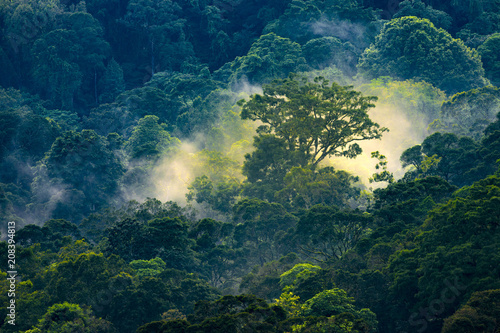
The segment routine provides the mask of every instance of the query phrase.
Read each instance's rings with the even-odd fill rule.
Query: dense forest
[[[0,332],[80,332],[127,333],[264,332],[407,333],[500,332],[500,29],[500,0],[245,0],[0,0]]]

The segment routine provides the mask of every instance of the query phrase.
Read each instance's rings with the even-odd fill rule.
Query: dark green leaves
[[[484,78],[484,71],[479,57],[476,51],[465,46],[461,40],[452,38],[445,30],[435,28],[433,24],[427,19],[422,19],[412,16],[407,16],[394,19],[386,24],[372,46],[365,50],[358,67],[362,73],[371,78],[375,78],[379,76],[391,76],[402,80],[411,78],[424,80],[445,91],[454,93],[465,90],[484,86],[487,82]]]
[[[341,258],[347,251],[354,247],[366,231],[371,220],[369,215],[366,215],[359,212],[340,211],[333,207],[318,205],[312,208],[301,217],[296,228],[296,237],[302,241],[300,247],[305,255],[319,262],[325,262]]]

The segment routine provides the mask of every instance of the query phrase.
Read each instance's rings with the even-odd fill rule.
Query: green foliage
[[[447,0],[442,2],[429,2],[437,9],[443,10],[448,13],[452,16],[453,20],[453,25],[455,29],[457,29],[465,24],[466,26],[468,22],[474,22],[478,18],[486,14],[490,13],[494,13],[498,11],[498,7],[496,2],[484,2],[475,0],[465,3],[455,3],[452,1]]]
[[[184,135],[189,135],[201,130],[206,131],[216,120],[221,108],[229,108],[234,102],[234,97],[228,91],[222,90],[224,84],[213,79],[207,67],[201,65],[192,73],[180,73],[162,72],[155,74],[152,78],[146,85],[149,89],[153,88],[161,90],[164,94],[167,104],[164,106],[159,105],[158,111],[164,113],[164,118],[157,114],[162,119],[166,119],[170,124],[175,125],[180,132]]]
[[[56,1],[47,1],[42,3],[38,1],[30,1],[26,2],[16,1],[2,2],[2,15],[4,15],[6,19],[5,25],[7,29],[7,33],[13,38],[20,39],[19,41],[21,45],[26,44],[36,38],[50,30],[54,27],[56,18],[61,11],[60,4]],[[29,26],[27,22],[37,22],[37,20],[46,20],[44,25],[41,24],[33,29],[30,34],[26,35],[24,30]]]
[[[309,210],[305,211],[298,222],[295,232],[296,237],[301,241],[299,247],[305,255],[319,262],[326,262],[339,259],[348,251],[353,248],[365,232],[366,232],[371,219],[369,215],[356,211],[341,211],[334,207],[320,205],[316,205]]]
[[[218,151],[212,151],[205,149],[192,156],[190,163],[192,165],[194,174],[198,175],[188,187],[189,192],[186,195],[188,202],[195,201],[200,204],[205,204],[212,209],[225,213],[229,213],[240,195],[241,189],[241,182],[240,165],[234,160]]]
[[[203,275],[213,285],[221,289],[233,287],[234,277],[237,276],[242,268],[239,262],[241,253],[229,246],[234,228],[233,224],[220,222],[211,219],[205,218],[192,225],[188,236],[197,243],[193,248],[197,253],[201,263],[199,268]]]
[[[306,320],[304,324],[292,326],[295,332],[333,332],[337,333],[356,332],[369,332],[369,329],[366,324],[362,321],[356,320],[354,316],[346,313],[335,316],[327,317],[310,317]]]
[[[4,111],[0,114],[0,118],[2,121],[2,130],[0,133],[0,150],[1,156],[6,153],[9,149],[16,131],[19,120],[19,116],[14,112],[10,111]]]
[[[239,170],[240,167],[236,161],[218,151],[212,151],[205,149],[196,154],[193,163],[196,169],[199,169],[198,173],[201,173],[216,182],[232,180],[238,180]]]
[[[283,292],[278,299],[275,300],[275,304],[280,307],[286,312],[289,317],[297,317],[303,313],[304,308],[299,302],[300,297],[295,295],[291,292]]]
[[[359,57],[359,51],[349,42],[343,42],[339,39],[334,37],[323,37],[309,40],[302,48],[303,55],[309,65],[314,68],[321,69],[331,66],[334,66],[338,68],[347,75],[352,75],[355,71],[356,64]]]
[[[130,138],[125,144],[125,148],[132,159],[140,159],[154,161],[164,156],[175,153],[180,145],[180,140],[174,137],[171,137],[169,133],[166,129],[166,125],[158,123],[160,119],[156,116],[152,115],[147,115],[140,119],[137,125],[134,129]]]
[[[422,154],[421,147],[420,145],[416,145],[410,148],[409,148],[403,152],[400,158],[403,167],[407,167],[410,166],[414,168],[418,172],[420,172],[420,168],[424,158]]]
[[[139,55],[143,63],[148,65],[151,75],[160,70],[178,70],[183,62],[182,59],[194,55],[191,43],[186,40],[184,30],[185,20],[179,17],[181,8],[178,3],[167,0],[157,1],[141,0],[131,0],[127,6],[127,12],[123,19],[123,24],[135,32],[136,41],[141,45],[138,49],[143,51]]]
[[[373,174],[373,176],[369,179],[370,183],[375,182],[380,182],[384,181],[389,183],[389,184],[394,182],[394,177],[392,173],[388,171],[387,170],[387,160],[386,156],[382,155],[377,151],[371,153],[371,157],[373,158],[377,158],[379,162],[376,164],[375,169],[378,170],[382,169],[381,170],[380,172]]]
[[[233,229],[233,225],[229,223],[225,223],[216,221],[212,219],[205,218],[199,221],[193,225],[189,233],[190,237],[196,240],[196,246],[198,252],[204,252],[212,248],[216,247],[220,243],[225,243],[229,236],[230,236]]]
[[[35,114],[29,106],[21,106],[15,109],[8,109],[0,113],[0,118],[2,121],[2,128],[0,131],[0,166],[5,170],[0,177],[0,181],[7,183],[13,182],[23,186],[32,181],[32,170],[26,165],[25,170],[21,170],[23,164],[33,164],[42,159],[44,154],[50,147],[58,135],[60,135],[60,128],[55,122]]]
[[[100,93],[99,98],[99,103],[112,103],[118,95],[120,95],[125,89],[125,84],[123,75],[123,71],[119,64],[114,60],[116,59],[111,59],[108,63],[102,77],[99,81],[99,89]]]
[[[256,84],[264,82],[269,82],[273,79],[280,78],[286,78],[290,73],[307,69],[305,60],[302,56],[301,46],[287,38],[280,37],[273,33],[269,33],[260,37],[257,41],[253,43],[246,56],[238,57],[232,62],[225,65],[215,74],[220,77],[227,77],[228,81],[235,85],[239,84],[240,80],[247,80],[252,84]]]
[[[169,320],[167,321],[157,321],[149,323],[139,327],[137,330],[138,333],[146,333],[150,332],[167,333],[185,333],[189,326],[189,323],[185,320]]]
[[[495,330],[498,325],[498,318],[500,318],[498,303],[500,300],[500,290],[496,289],[497,290],[487,290],[473,293],[467,303],[451,316],[445,319],[442,332],[444,333],[453,332],[468,332],[472,331],[477,332],[490,332]]]
[[[300,152],[290,151],[287,147],[286,141],[273,135],[263,134],[254,137],[254,147],[257,149],[250,154],[246,154],[242,172],[246,176],[249,183],[244,189],[245,194],[263,199],[274,200],[276,192],[282,188],[284,177],[292,167],[300,165],[300,161],[304,161],[304,156]]]
[[[0,85],[4,87],[11,86],[15,84],[15,81],[19,79],[15,69],[14,68],[11,61],[10,60],[2,47],[0,47],[0,61],[3,65],[0,69],[0,76],[2,77],[0,80]]]
[[[492,35],[500,31],[500,26],[499,22],[500,14],[498,11],[498,7],[496,7],[482,13],[466,24],[462,28],[457,34],[457,37],[463,40],[470,47],[478,48],[482,44]]]
[[[32,65],[29,61],[29,49],[35,40],[55,27],[59,15],[61,10],[59,1],[49,1],[41,2],[36,1],[2,1],[0,11],[2,18],[2,26],[4,30],[4,38],[2,38],[2,52],[5,57],[3,57],[2,68],[3,73],[10,76],[1,80],[8,84],[3,86],[19,86],[30,70]],[[19,68],[20,65],[27,65],[26,68]]]
[[[394,14],[393,19],[402,17],[407,16],[413,16],[427,19],[434,24],[435,28],[443,28],[444,30],[448,30],[452,24],[452,20],[451,16],[441,10],[437,10],[433,8],[429,5],[426,6],[422,0],[411,1],[405,0],[400,3],[398,11]]]
[[[28,111],[29,112],[23,112],[22,117],[22,121],[18,124],[17,135],[15,143],[22,152],[35,160],[41,159],[46,151],[48,150],[60,132],[56,123],[47,119],[43,118]]]
[[[77,113],[72,111],[64,110],[43,110],[38,114],[49,121],[54,121],[60,127],[61,131],[75,130],[76,131],[81,128],[80,119]]]
[[[33,283],[29,280],[18,282],[16,286],[16,295],[19,299],[16,299],[16,325],[11,325],[6,322],[11,319],[6,315],[10,310],[7,309],[7,305],[9,301],[8,295],[10,288],[10,284],[8,282],[6,273],[0,272],[0,276],[4,279],[5,283],[0,284],[0,288],[4,296],[2,298],[2,303],[5,304],[5,310],[1,309],[2,320],[0,323],[2,326],[2,331],[9,332],[16,332],[28,330],[38,323],[37,322],[45,313],[48,305],[47,302],[47,294],[43,291],[33,291]],[[23,321],[17,321],[18,316],[23,316]],[[5,251],[8,249],[5,246]]]
[[[364,97],[350,87],[342,87],[333,82],[330,86],[328,81],[320,77],[315,79],[313,83],[309,82],[305,79],[300,80],[293,76],[284,80],[276,80],[264,87],[263,95],[253,95],[250,100],[242,104],[242,119],[260,120],[263,124],[258,131],[274,135],[284,141],[288,150],[302,154],[306,157],[303,165],[308,162],[315,166],[328,156],[337,155],[353,158],[361,153],[361,149],[356,141],[380,138],[386,128],[382,128],[368,117],[368,110],[375,106],[371,103],[376,100],[376,97]]]
[[[412,79],[424,80],[449,93],[455,93],[461,91],[484,86],[488,82],[483,78],[484,71],[477,51],[467,48],[461,40],[452,38],[446,31],[437,28],[428,20],[411,16],[394,19],[387,23],[377,37],[375,43],[364,52],[358,66],[361,73],[369,78],[375,78],[381,76],[390,76],[401,80]]]
[[[53,184],[69,184],[76,190],[81,192],[86,199],[85,204],[92,209],[101,205],[116,193],[118,184],[117,183],[119,178],[124,172],[123,167],[115,154],[110,150],[109,143],[104,137],[97,135],[93,130],[84,130],[79,133],[72,131],[66,132],[55,140],[50,150],[46,155],[44,160],[48,176],[50,177]]]
[[[106,236],[105,229],[127,219],[134,220],[144,223],[152,219],[157,218],[169,217],[173,218],[186,215],[186,210],[175,203],[170,201],[165,203],[153,198],[148,198],[142,203],[135,201],[128,201],[118,208],[113,206],[104,208],[91,214],[79,224],[79,228],[85,236],[87,238],[97,243]]]
[[[481,139],[485,128],[490,123],[494,121],[498,112],[500,112],[500,89],[493,86],[488,86],[480,89],[475,89],[455,94],[448,100],[442,104],[440,115],[440,122],[436,123],[436,126],[431,125],[430,127],[438,131],[447,131],[462,136],[462,135],[469,136],[476,140]]]
[[[250,273],[242,277],[242,280],[240,284],[239,292],[256,295],[269,301],[272,301],[280,297],[283,288],[279,284],[281,275],[292,268],[293,266],[301,261],[297,254],[291,252],[279,259],[268,262],[262,266],[255,266]]]
[[[130,266],[137,271],[136,275],[141,278],[148,276],[154,276],[159,274],[165,270],[166,264],[162,259],[157,257],[149,260],[134,260],[129,263]]]
[[[89,252],[74,256],[71,256],[64,260],[55,264],[52,268],[44,272],[42,285],[48,289],[53,289],[49,298],[52,303],[62,302],[66,300],[73,303],[91,305],[98,309],[103,310],[100,297],[97,293],[108,293],[109,284],[109,280],[123,271],[129,271],[122,260],[115,256],[107,258],[101,254],[97,254],[93,252]],[[97,271],[101,272],[98,275]]]
[[[439,160],[438,164],[425,172],[429,174],[439,175],[446,180],[458,185],[463,184],[459,178],[466,178],[465,170],[472,168],[474,164],[475,154],[477,147],[474,141],[469,138],[464,137],[460,138],[452,134],[447,133],[443,134],[439,133],[435,133],[425,139],[422,145],[422,151],[427,156],[436,156]]]
[[[279,18],[269,23],[265,28],[263,32],[264,34],[269,33],[273,33],[279,36],[288,38],[303,45],[315,35],[310,26],[320,20],[322,12],[318,7],[321,3],[313,1],[290,1],[287,9]]]
[[[158,257],[167,263],[167,267],[174,268],[185,268],[190,267],[193,263],[191,248],[192,242],[187,236],[187,224],[184,218],[180,217],[171,218],[169,217],[151,219],[146,223],[138,221],[134,219],[126,219],[110,226],[107,230],[108,236],[106,247],[107,252],[119,255],[126,260],[146,260]]]
[[[329,290],[337,287],[334,281],[334,276],[331,271],[322,269],[320,270],[305,270],[303,274],[299,274],[294,284],[290,289],[295,294],[305,301],[310,299],[321,292],[325,290]]]
[[[16,327],[6,324],[7,307],[0,307],[0,331],[57,332],[376,332],[426,330],[430,332],[447,331],[490,331],[496,329],[499,255],[498,220],[500,133],[497,87],[483,87],[489,79],[497,85],[498,1],[404,1],[396,8],[397,1],[359,0],[217,0],[92,0],[82,1],[0,0],[0,219],[16,222],[16,269],[21,276],[16,285]],[[354,173],[321,165],[337,155],[354,157],[362,153],[357,141],[378,138],[386,131],[367,117],[375,102],[378,95],[376,118],[403,127],[407,122],[414,135],[398,134],[398,142],[375,148],[387,155],[402,149],[401,162],[409,170],[403,178],[371,193],[365,192]],[[10,244],[0,241],[0,304],[7,304],[10,285],[5,274]],[[164,183],[167,190],[186,194],[190,203],[185,207],[151,198]],[[380,179],[390,180],[386,158],[377,152]],[[184,168],[181,186],[169,182],[177,176],[166,165]],[[416,141],[434,119],[427,139]],[[359,92],[344,86],[356,81]],[[303,264],[312,259],[323,267]],[[347,207],[362,206],[365,213]],[[373,80],[361,85],[364,76]]]
[[[322,268],[317,266],[305,263],[301,264],[297,264],[291,269],[280,275],[280,285],[283,287],[291,286],[298,283],[298,279],[303,279],[312,273]]]
[[[398,251],[391,261],[389,269],[394,282],[391,287],[394,299],[400,299],[401,293],[405,293],[410,301],[407,307],[416,312],[419,307],[427,307],[435,300],[447,301],[439,311],[433,310],[432,315],[437,318],[445,318],[452,314],[473,292],[488,289],[497,289],[499,284],[493,276],[497,271],[499,261],[498,252],[498,221],[497,217],[499,180],[497,176],[491,176],[455,193],[455,198],[431,211],[420,231],[414,235],[412,248]],[[412,318],[420,320],[421,314],[415,312]],[[446,289],[449,295],[442,296]],[[453,297],[449,296],[451,290]]]
[[[67,302],[53,305],[49,308],[44,316],[36,327],[31,330],[26,331],[26,333],[52,333],[75,332],[84,332],[82,333],[93,332],[112,333],[116,331],[113,325],[109,322],[103,319],[94,317],[91,311],[85,308],[83,309],[77,304],[71,304]]]
[[[135,117],[143,118],[148,115],[157,116],[161,122],[166,122],[171,123],[175,120],[176,110],[178,107],[163,91],[155,87],[145,86],[146,87],[137,88],[125,91],[117,97],[115,101],[119,107],[127,108],[130,113]]]
[[[478,143],[468,137],[458,137],[452,133],[435,133],[426,138],[421,145],[415,146],[406,150],[401,157],[402,162],[407,165],[413,165],[415,168],[408,171],[404,178],[411,179],[433,175],[441,177],[453,184],[460,186],[467,185],[488,175],[494,173],[496,166],[496,162],[499,156],[494,152],[498,143],[498,134],[496,130],[484,132],[488,134],[482,141]],[[497,125],[497,121],[488,127],[492,129]]]
[[[341,289],[335,288],[330,290],[326,290],[316,295],[305,303],[305,311],[307,315],[324,316],[328,317],[333,315],[337,315],[343,313],[353,313],[355,310],[353,303],[354,303],[354,298],[348,297],[346,292]]]
[[[43,251],[49,249],[55,252],[73,240],[80,239],[81,235],[76,225],[68,221],[61,219],[53,219],[45,222],[42,227],[32,224],[27,225],[16,232],[17,242],[25,246],[30,246],[39,243]]]
[[[207,281],[198,277],[197,275],[183,271],[167,270],[160,276],[166,282],[168,287],[172,292],[172,301],[176,308],[180,310],[182,313],[191,314],[195,309],[196,303],[200,301],[213,301],[221,297],[219,290],[209,285]]]
[[[12,203],[7,196],[3,184],[0,184],[0,217],[6,220],[13,220],[13,214],[12,216],[13,211],[13,207]]]
[[[103,38],[103,31],[98,22],[89,14],[81,12],[64,15],[62,26],[43,35],[34,43],[31,52],[35,61],[33,74],[37,87],[37,91],[53,102],[55,107],[72,110],[75,99],[88,105],[94,105],[98,103],[98,96],[93,93],[97,88],[95,80],[96,74],[104,71],[104,60],[110,52],[109,45]]]
[[[332,37],[341,39],[343,43],[349,42],[353,44],[357,50],[365,48],[369,45],[374,36],[376,16],[375,12],[370,8],[363,7],[359,1],[308,1],[296,0],[290,2],[284,13],[277,19],[269,23],[265,28],[263,33],[273,32],[280,36],[285,37],[304,45],[309,41],[320,36]],[[346,64],[349,60],[350,59],[346,59]]]
[[[347,172],[342,170],[336,170],[332,167],[327,167],[316,170],[312,170],[307,168],[293,167],[286,175],[283,180],[284,188],[275,193],[275,199],[286,206],[291,205],[294,209],[303,208],[309,208],[317,204],[332,205],[341,207],[345,207],[359,196],[359,188],[355,187],[354,183],[358,182],[359,178],[351,175]]]
[[[480,155],[482,159],[478,164],[478,178],[495,173],[497,167],[497,162],[500,158],[499,152],[500,136],[500,112],[497,116],[497,120],[489,125],[484,131],[485,135],[481,142]]]
[[[194,303],[200,300],[210,301],[220,297],[217,291],[209,286],[205,281],[198,278],[193,274],[189,274],[185,272],[171,269],[167,269],[155,277],[147,276],[141,276],[139,280],[135,279],[132,284],[126,284],[120,281],[114,282],[119,286],[124,286],[124,288],[114,291],[112,300],[107,308],[111,319],[120,332],[135,332],[136,328],[148,322],[160,320],[162,314],[171,310],[187,314],[193,312]]]
[[[388,223],[393,223],[397,221],[403,221],[408,224],[411,223],[421,224],[426,217],[427,212],[436,204],[448,199],[457,188],[456,186],[452,185],[442,178],[433,176],[426,177],[407,182],[400,182],[389,184],[385,189],[378,189],[373,192],[375,198],[373,208],[376,209],[376,215],[384,219]]]
[[[213,302],[200,302],[196,304],[194,315],[187,318],[194,324],[189,328],[194,332],[238,332],[242,331],[240,327],[250,330],[262,332],[274,332],[278,322],[284,319],[285,315],[284,311],[278,307],[271,307],[262,300],[250,295],[241,295],[237,296],[225,296],[218,300]]]
[[[364,84],[359,87],[360,91],[367,95],[378,96],[377,106],[385,109],[397,109],[397,111],[403,113],[411,122],[417,126],[426,127],[431,122],[438,117],[440,112],[442,103],[446,100],[446,96],[444,92],[430,84],[424,81],[404,80],[406,81],[397,81],[389,77],[379,77],[374,79],[368,84]]]
[[[195,179],[188,188],[189,191],[186,195],[188,202],[194,200],[198,203],[206,203],[215,210],[228,213],[234,205],[238,196],[241,191],[240,183],[234,179],[223,180],[218,182],[215,189],[212,181],[205,175]]]
[[[100,135],[104,136],[111,132],[112,133],[117,133],[125,137],[130,137],[133,127],[137,124],[134,120],[135,116],[128,107],[123,106],[121,107],[114,103],[110,104],[102,104],[98,107],[91,110],[89,115],[83,118],[83,126],[93,130]]]
[[[376,315],[368,309],[356,310],[353,304],[355,298],[349,297],[345,291],[338,288],[325,290],[308,300],[304,304],[304,313],[307,315],[330,317],[327,323],[320,321],[312,325],[306,322],[304,326],[299,326],[299,332],[356,332],[375,332],[378,323],[376,319]]]
[[[497,86],[500,85],[499,77],[500,77],[500,34],[498,33],[492,35],[482,44],[478,47],[478,52],[481,57],[485,71],[485,75],[491,82],[493,84]]]
[[[0,118],[2,121],[2,126],[0,132],[0,158],[7,162],[9,157],[19,163],[27,162],[32,164],[42,158],[44,153],[48,150],[55,139],[60,133],[60,128],[62,124],[58,124],[50,119],[46,119],[47,116],[56,114],[59,110],[48,110],[43,107],[40,99],[35,96],[13,89],[2,89],[0,92]],[[8,178],[9,172],[4,172],[4,181]],[[4,169],[12,168],[13,166],[6,165]],[[14,173],[20,174],[13,169],[10,174]],[[76,114],[71,115],[77,118]]]
[[[267,262],[275,260],[288,253],[291,252],[292,244],[284,241],[287,237],[286,233],[295,223],[298,218],[287,212],[283,206],[277,203],[271,203],[254,198],[250,199],[246,198],[237,203],[233,209],[233,219],[236,224],[233,237],[237,247],[243,247],[248,255],[247,264],[254,265],[262,265]]]

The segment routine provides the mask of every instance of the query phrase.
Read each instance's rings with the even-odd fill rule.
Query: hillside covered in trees
[[[500,0],[443,1],[403,0],[0,0],[0,331],[35,333],[78,332],[129,333],[262,332],[409,333],[500,332]]]

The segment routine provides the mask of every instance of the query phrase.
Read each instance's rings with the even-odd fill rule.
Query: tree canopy
[[[394,19],[384,25],[374,44],[365,50],[358,65],[360,72],[370,78],[381,76],[390,76],[400,79],[417,79],[426,81],[441,89],[450,93],[454,93],[469,89],[483,87],[487,82],[484,77],[484,70],[479,56],[476,50],[468,48],[460,39],[454,39],[449,33],[442,29],[437,29],[429,20],[410,16],[406,16]]]
[[[499,82],[500,0],[66,0],[0,0],[0,253],[0,332],[243,333],[497,332],[499,327],[500,255],[500,97]]]
[[[264,124],[259,127],[258,133],[274,134],[277,138],[284,140],[287,149],[292,152],[296,152],[304,156],[303,165],[310,162],[314,167],[329,156],[345,156],[353,158],[361,153],[361,147],[355,142],[372,139],[379,139],[387,129],[380,126],[369,118],[368,111],[373,108],[376,97],[365,97],[350,87],[344,87],[320,77],[311,82],[306,79],[292,76],[287,79],[274,81],[270,84],[263,87],[263,95],[257,94],[252,96],[249,101],[242,102],[242,119],[258,120]]]

